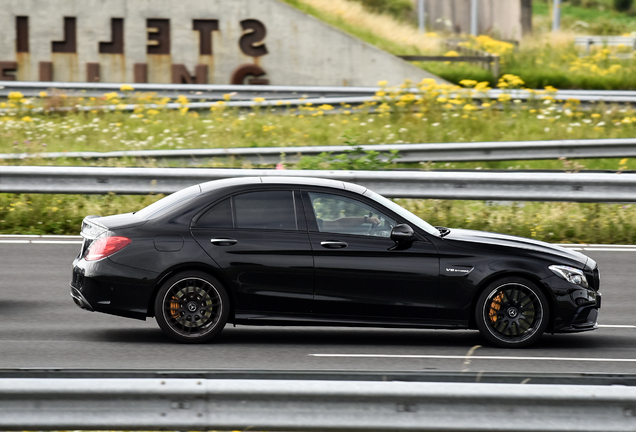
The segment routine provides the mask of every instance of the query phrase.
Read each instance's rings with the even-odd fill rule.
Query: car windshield
[[[428,233],[437,237],[441,236],[440,235],[439,231],[434,227],[409,211],[390,200],[374,192],[367,190],[364,194],[375,201],[383,205],[399,215],[411,223],[424,230]]]
[[[150,205],[134,213],[137,216],[143,219],[149,219],[163,213],[169,209],[173,208],[176,205],[184,202],[200,194],[200,185],[194,185],[174,193],[161,199]]]

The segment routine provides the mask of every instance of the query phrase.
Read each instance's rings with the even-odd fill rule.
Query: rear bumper
[[[88,262],[83,259],[76,259],[73,264],[73,269],[70,294],[77,306],[86,310],[144,320],[146,319],[156,280],[157,274],[115,263],[106,258],[101,260]]]

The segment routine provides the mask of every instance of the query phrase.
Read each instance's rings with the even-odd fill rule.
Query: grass
[[[385,87],[377,95],[377,101],[358,108],[345,106],[339,114],[325,115],[333,106],[305,106],[299,111],[281,107],[240,111],[218,105],[210,111],[190,112],[185,105],[180,110],[146,109],[141,104],[135,113],[119,111],[105,112],[31,113],[28,108],[52,104],[49,97],[26,99],[14,94],[7,106],[12,112],[0,114],[0,153],[36,153],[44,151],[101,151],[145,149],[214,148],[277,146],[287,147],[292,155],[294,146],[311,145],[436,142],[567,139],[633,137],[636,132],[636,111],[627,107],[599,105],[583,110],[576,101],[557,102],[548,94],[537,94],[535,100],[517,103],[504,95],[499,101],[473,101],[469,92],[453,97],[458,89],[424,82],[417,94],[411,94],[402,87]],[[636,205],[560,203],[489,203],[476,201],[398,200],[405,206],[435,225],[497,231],[556,242],[617,243],[634,243],[636,239]],[[0,194],[0,234],[78,234],[82,218],[89,214],[107,215],[138,210],[161,196]],[[445,163],[429,163],[399,166],[426,169],[561,169],[576,171],[584,169],[636,170],[636,159],[611,159]],[[2,162],[6,164],[31,165],[162,166],[161,161],[128,159],[83,161],[78,159],[45,160],[35,158]],[[336,168],[345,166],[327,156],[303,159],[298,165],[287,162],[283,155],[280,162],[288,168]],[[200,161],[199,166],[252,168],[251,164],[238,160],[209,159]],[[68,100],[67,104],[102,104],[102,100]],[[501,81],[503,87],[519,85],[516,76]],[[151,97],[139,94],[138,103],[158,102]],[[476,83],[464,82],[471,87]]]
[[[460,88],[426,83],[420,84],[420,92],[413,94],[406,92],[403,87],[386,87],[378,93],[377,101],[358,107],[344,106],[339,114],[327,115],[335,107],[307,105],[295,111],[283,106],[270,109],[258,108],[252,111],[241,111],[218,105],[210,111],[190,112],[185,105],[181,110],[145,109],[142,105],[133,113],[123,111],[51,113],[33,114],[27,108],[48,103],[48,99],[17,99],[11,104],[12,113],[0,113],[0,153],[28,153],[78,151],[101,151],[160,149],[262,147],[288,147],[291,154],[295,146],[341,145],[349,138],[361,144],[401,143],[503,141],[634,137],[636,133],[636,111],[630,107],[599,104],[584,109],[574,100],[558,103],[549,93],[537,94],[534,99],[526,102],[510,100],[506,93],[497,101],[473,101],[472,93],[454,94]],[[52,160],[30,159],[3,162],[13,164],[86,164],[72,159]],[[559,161],[545,162],[523,162],[520,168],[561,168]],[[132,160],[92,161],[91,164],[124,166],[140,162]],[[205,161],[200,164],[211,166],[241,166],[241,161]],[[589,169],[608,169],[606,161],[588,161],[584,166]],[[520,165],[500,162],[480,166],[486,168],[506,168]],[[628,169],[636,168],[632,161],[627,161]],[[507,80],[502,80],[500,85],[508,88]],[[465,167],[460,164],[451,164],[452,168]],[[146,161],[147,166],[153,166],[154,161]],[[100,104],[104,101],[97,100],[89,103]]]
[[[551,242],[570,243],[594,243],[635,244],[636,238],[636,205],[567,203],[546,203],[530,202],[506,203],[471,201],[425,200],[397,200],[397,202],[433,225],[507,233]],[[60,234],[78,235],[83,217],[90,214],[107,215],[135,211],[148,205],[164,195],[144,196],[114,196],[11,194],[0,194],[0,234]]]

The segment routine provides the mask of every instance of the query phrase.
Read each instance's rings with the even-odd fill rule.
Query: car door
[[[422,237],[411,243],[398,245],[390,239],[390,230],[400,221],[387,210],[359,195],[338,194],[307,190],[302,192],[315,266],[315,290],[313,311],[317,314],[347,316],[357,319],[399,319],[404,321],[429,320],[434,317],[439,288],[439,259],[436,247]]]
[[[225,198],[195,218],[190,232],[199,244],[225,273],[238,302],[237,309],[244,311],[279,313],[310,313],[313,295],[313,260],[299,193],[288,190],[263,190],[241,193]]]

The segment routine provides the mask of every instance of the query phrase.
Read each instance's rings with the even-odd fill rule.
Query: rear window
[[[234,197],[237,229],[238,228],[289,230],[297,230],[296,217],[293,193],[290,191],[260,191],[258,192],[246,193]]]
[[[161,199],[150,205],[134,213],[137,216],[143,219],[148,219],[160,216],[176,206],[185,204],[188,201],[194,198],[200,194],[200,185],[195,185],[181,190]]]

